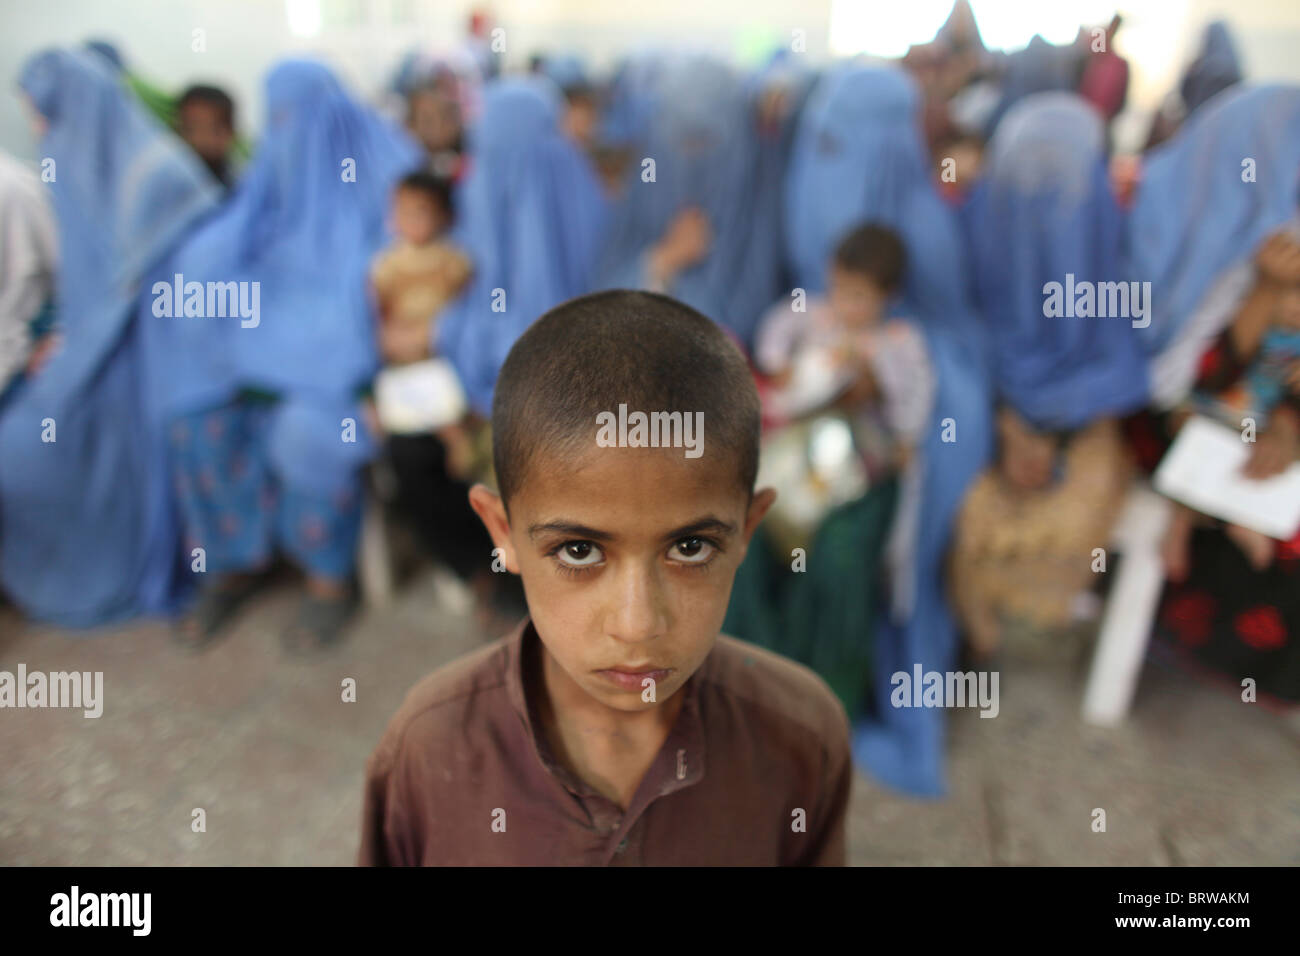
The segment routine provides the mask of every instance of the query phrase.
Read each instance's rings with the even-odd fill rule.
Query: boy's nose
[[[669,616],[663,588],[658,575],[654,570],[628,566],[618,578],[616,590],[611,597],[613,603],[607,621],[607,630],[610,635],[625,643],[641,643],[668,632],[670,625]]]

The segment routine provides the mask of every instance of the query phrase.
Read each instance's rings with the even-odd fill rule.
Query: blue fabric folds
[[[756,201],[765,173],[752,97],[741,78],[729,65],[701,53],[646,55],[627,61],[615,80],[610,112],[605,118],[604,137],[630,147],[634,153],[621,194],[613,204],[608,242],[597,273],[601,288],[639,288],[645,283],[645,254],[664,235],[673,219],[687,207],[698,207],[710,221],[713,243],[703,261],[679,274],[667,292],[718,322],[747,348],[761,313],[780,292],[779,250],[770,206]],[[654,160],[654,180],[648,182],[647,159]]]
[[[1153,314],[1150,326],[1138,331],[1148,353],[1157,354],[1173,343],[1215,280],[1227,269],[1252,257],[1265,237],[1295,217],[1300,183],[1300,86],[1233,87],[1196,112],[1173,138],[1148,154],[1129,223],[1128,245],[1134,278],[1152,283]]]
[[[393,188],[402,175],[420,166],[423,154],[404,132],[350,96],[324,64],[290,58],[273,67],[266,80],[267,121],[262,142],[229,202],[179,250],[170,266],[187,283],[240,283],[242,293],[257,288],[258,316],[154,317],[158,350],[171,357],[151,382],[156,403],[167,419],[226,403],[244,388],[279,396],[275,418],[268,428],[269,454],[285,482],[313,494],[331,494],[346,486],[374,451],[357,399],[379,366],[372,310],[366,287],[368,264],[385,240],[385,221]]]
[[[1221,91],[1241,81],[1243,74],[1236,50],[1226,23],[1220,20],[1212,22],[1205,29],[1200,52],[1187,69],[1180,84],[1180,93],[1188,114],[1193,113]]]
[[[969,303],[965,255],[959,227],[932,184],[918,123],[919,97],[907,74],[893,69],[852,66],[824,77],[806,105],[796,137],[786,196],[787,248],[797,281],[812,293],[825,289],[826,268],[835,245],[847,230],[868,220],[890,226],[901,234],[909,256],[902,307],[924,330],[938,385],[932,422],[920,451],[922,478],[920,521],[911,556],[915,598],[909,616],[903,622],[884,621],[876,630],[876,718],[855,727],[855,758],[884,783],[915,794],[938,795],[944,792],[944,716],[940,710],[890,707],[891,674],[921,665],[924,671],[950,669],[955,659],[958,635],[944,594],[943,563],[954,517],[968,485],[987,463],[992,445],[991,401],[979,324]]]
[[[1142,406],[1147,398],[1146,364],[1133,324],[1138,303],[1124,267],[1122,214],[1108,184],[1103,123],[1093,108],[1072,93],[1041,93],[1025,98],[1006,114],[989,148],[985,176],[971,198],[967,218],[976,301],[987,328],[997,393],[1029,421],[1045,429],[1075,429],[1103,416],[1125,414]],[[1074,291],[1085,287],[1105,291],[1099,283],[1122,283],[1115,295],[1096,296],[1096,307],[1117,306],[1128,315],[1073,316]],[[1062,315],[1045,314],[1048,283],[1057,283]]]
[[[583,153],[558,128],[560,101],[555,86],[543,78],[497,80],[486,90],[481,117],[470,133],[471,168],[460,194],[457,239],[474,263],[474,278],[437,324],[435,350],[454,364],[472,406],[482,415],[489,415],[496,377],[512,345],[530,324],[551,308],[589,290],[607,212],[595,171]]]
[[[30,617],[64,626],[87,627],[172,609],[178,587],[179,537],[166,469],[165,443],[144,387],[154,361],[138,311],[166,254],[218,200],[217,185],[188,149],[144,111],[103,58],[91,52],[55,50],[34,55],[21,70],[20,85],[48,125],[39,150],[53,165],[49,186],[61,236],[56,315],[65,345],[43,371],[13,394],[0,419],[0,571],[6,591]]]

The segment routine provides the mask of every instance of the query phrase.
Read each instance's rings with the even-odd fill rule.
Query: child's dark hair
[[[702,413],[708,440],[703,446],[706,455],[727,457],[733,462],[736,485],[751,496],[759,463],[760,405],[753,377],[740,350],[713,321],[687,305],[654,292],[614,290],[577,297],[548,311],[527,329],[508,354],[496,384],[492,412],[493,457],[499,491],[505,504],[518,490],[538,453],[575,456],[596,445],[599,414],[617,413],[620,403],[635,411]]]
[[[892,294],[901,288],[907,264],[905,247],[899,235],[893,229],[874,223],[868,223],[854,228],[840,240],[833,254],[835,264],[846,271],[870,278],[882,291]]]
[[[233,131],[235,127],[235,107],[233,99],[223,90],[217,87],[208,85],[192,85],[181,94],[177,102],[177,112],[184,110],[186,106],[195,103],[200,103],[212,106],[219,110],[227,127]]]
[[[397,189],[418,191],[431,199],[445,214],[449,222],[454,220],[453,189],[450,180],[421,168],[408,173],[399,181]]]

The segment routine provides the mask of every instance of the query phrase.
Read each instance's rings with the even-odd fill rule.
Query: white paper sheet
[[[1282,540],[1288,540],[1300,530],[1300,463],[1294,463],[1280,475],[1261,481],[1246,478],[1240,473],[1255,446],[1242,440],[1241,433],[1205,417],[1195,415],[1185,423],[1154,475],[1154,485],[1159,492],[1204,513]]]
[[[430,431],[459,421],[467,411],[465,395],[452,366],[445,359],[431,359],[426,361],[383,369],[376,378],[374,388],[376,408],[381,425],[390,433],[406,433]]]

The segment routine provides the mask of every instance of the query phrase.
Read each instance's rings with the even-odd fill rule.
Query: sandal
[[[235,614],[262,585],[258,576],[249,576],[236,581],[203,588],[188,616],[176,625],[172,633],[173,641],[177,646],[190,651],[198,651],[207,648],[217,639]]]
[[[298,654],[309,653],[326,649],[337,644],[345,633],[346,626],[356,609],[357,599],[350,593],[344,598],[323,598],[308,594],[304,597],[299,608],[297,619],[281,633],[281,642],[287,652]]]

